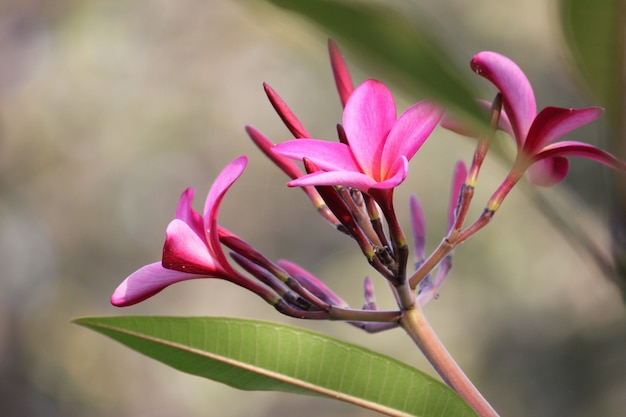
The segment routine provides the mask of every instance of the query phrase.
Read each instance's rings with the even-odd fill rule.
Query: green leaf
[[[475,101],[478,95],[469,66],[461,71],[427,29],[414,17],[377,5],[360,5],[353,2],[330,0],[270,0],[270,2],[288,10],[298,12],[330,32],[339,41],[341,46],[353,51],[395,75],[403,87],[414,93],[426,94],[452,110],[459,117],[478,128],[488,128],[488,122],[484,110],[479,107]]]
[[[230,318],[205,318],[120,316],[76,319],[76,323],[106,335],[139,352],[184,372],[214,380],[242,390],[272,390],[329,397],[352,403],[393,416],[459,417],[476,415],[459,396],[442,383],[403,363],[370,350],[310,331],[274,323]]]
[[[595,96],[602,106],[606,107],[609,118],[615,123],[619,123],[623,119],[624,103],[623,99],[626,87],[625,58],[626,16],[626,0],[561,0],[561,21],[563,29],[572,57]]]

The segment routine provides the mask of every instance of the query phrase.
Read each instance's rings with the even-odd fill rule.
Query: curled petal
[[[181,220],[185,223],[202,239],[206,242],[206,239],[204,229],[204,222],[202,216],[192,208],[192,204],[195,192],[195,190],[191,188],[187,188],[181,195],[176,212],[175,218]]]
[[[228,164],[219,174],[213,183],[210,189],[205,203],[204,214],[204,224],[211,255],[215,257],[221,265],[227,266],[228,262],[220,247],[217,226],[217,218],[219,207],[224,196],[227,191],[243,172],[246,166],[248,161],[246,156],[240,156]]]
[[[168,226],[166,233],[166,241],[163,249],[162,264],[164,268],[175,270],[187,273],[215,276],[220,276],[224,275],[223,263],[220,262],[209,249],[206,244],[186,223],[179,219],[174,219]]]
[[[204,212],[205,226],[208,219],[216,217],[219,206],[224,195],[230,187],[239,177],[243,173],[248,161],[246,156],[240,156],[231,162],[222,170],[214,181],[211,187],[206,200]]]
[[[400,156],[392,166],[390,171],[387,175],[384,181],[378,182],[374,184],[371,188],[376,189],[390,189],[395,187],[402,183],[406,178],[408,174],[409,164],[408,159],[404,155],[400,155]]]
[[[589,144],[575,141],[562,141],[545,147],[533,157],[533,160],[538,161],[546,158],[575,156],[581,157],[595,161],[621,172],[626,172],[626,163],[608,152]]]
[[[579,127],[589,123],[599,118],[603,112],[603,108],[593,107],[582,109],[576,109],[553,107],[545,107],[537,116],[531,127],[523,148],[524,152],[530,155],[534,154],[540,149]]]
[[[565,177],[569,168],[569,162],[566,158],[559,156],[556,157],[546,158],[534,163],[528,168],[527,173],[528,181],[532,184],[545,187],[552,186],[562,181]]]
[[[343,126],[354,158],[363,172],[376,180],[380,180],[379,174],[381,170],[381,157],[387,136],[396,121],[396,109],[393,97],[389,90],[383,83],[373,80],[367,80],[353,92],[345,107],[343,117]]]
[[[123,307],[133,305],[142,301],[158,293],[166,287],[174,283],[190,279],[203,278],[203,276],[181,272],[163,268],[160,261],[143,267],[138,270],[125,279],[116,289],[112,295],[110,301],[114,306]]]
[[[389,170],[390,170],[398,155],[403,155],[409,160],[411,159],[427,139],[439,122],[443,114],[443,109],[430,100],[424,100],[408,108],[398,119],[389,133],[382,152],[381,169],[380,178],[386,178]]]
[[[471,68],[478,74],[492,82],[500,91],[503,97],[503,106],[510,120],[513,131],[519,144],[527,135],[536,113],[536,103],[532,88],[527,78],[520,68],[509,58],[494,52],[485,51],[477,54],[471,60]]]

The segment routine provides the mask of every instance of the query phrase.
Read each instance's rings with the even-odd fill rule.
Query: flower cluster
[[[489,106],[493,130],[500,128],[516,141],[517,155],[508,175],[492,195],[483,214],[476,222],[464,228],[464,222],[481,166],[489,147],[489,138],[480,138],[469,170],[462,161],[457,164],[453,176],[447,233],[441,244],[427,257],[425,251],[425,225],[419,201],[414,195],[410,200],[414,272],[408,277],[409,246],[395,214],[392,191],[407,178],[410,161],[438,125],[468,134],[468,130],[444,114],[444,108],[431,100],[423,100],[411,106],[398,116],[394,99],[389,89],[379,81],[369,79],[355,87],[342,55],[332,40],[329,46],[332,67],[340,99],[344,107],[342,121],[337,127],[338,141],[313,138],[279,95],[268,85],[264,86],[268,98],[294,138],[276,145],[255,128],[248,126],[246,130],[253,141],[291,179],[287,185],[302,189],[325,220],[355,241],[374,270],[388,282],[397,302],[397,310],[377,310],[371,279],[367,276],[364,283],[364,305],[359,309],[352,309],[319,279],[299,266],[287,261],[272,262],[236,235],[218,224],[218,211],[225,194],[244,171],[248,160],[244,155],[230,162],[217,177],[208,194],[202,215],[192,208],[194,190],[188,189],[182,194],[175,216],[168,227],[161,261],[143,267],[126,278],[113,293],[110,301],[117,306],[127,306],[143,301],[176,282],[201,278],[217,278],[232,282],[255,293],[282,313],[298,318],[344,320],[371,332],[395,327],[401,312],[425,304],[436,296],[452,265],[451,258],[455,247],[486,224],[512,188],[526,172],[532,184],[548,186],[559,183],[568,171],[568,156],[581,156],[625,172],[626,164],[605,151],[584,143],[568,141],[555,142],[567,133],[600,117],[601,108],[572,109],[547,107],[537,113],[534,94],[526,76],[513,61],[494,52],[480,52],[472,58],[471,68],[496,86],[500,93]]]

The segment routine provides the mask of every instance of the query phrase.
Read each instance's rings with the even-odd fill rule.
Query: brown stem
[[[410,310],[404,311],[399,323],[401,327],[405,330],[425,356],[443,380],[461,396],[474,410],[481,417],[498,417],[497,413],[489,403],[482,395],[465,374],[453,358],[439,339],[419,308],[415,308]]]

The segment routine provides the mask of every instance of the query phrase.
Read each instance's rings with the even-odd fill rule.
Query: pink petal
[[[202,216],[192,208],[192,202],[196,191],[192,188],[187,188],[181,195],[176,212],[175,218],[183,221],[200,237],[205,241],[204,224]]]
[[[143,267],[133,273],[122,282],[116,289],[112,295],[110,300],[111,304],[120,307],[129,306],[140,302],[158,293],[166,287],[174,283],[190,279],[203,278],[203,276],[176,271],[163,268],[160,261]]]
[[[532,88],[527,78],[520,68],[511,59],[494,52],[485,51],[477,54],[471,60],[471,67],[475,72],[491,81],[501,91],[503,98],[503,106],[509,118],[518,143],[522,142],[526,137],[536,114],[536,103]]]
[[[337,89],[343,106],[345,106],[354,89],[353,83],[345,61],[337,45],[330,38],[328,42],[329,53],[331,61],[331,65]]]
[[[340,171],[333,171],[327,172],[323,171],[318,171],[291,181],[286,185],[293,187],[311,185],[315,186],[322,185],[328,185],[333,186],[340,185],[355,188],[365,192],[370,188],[376,185],[378,183],[367,175],[358,172]]]
[[[435,128],[443,115],[443,109],[431,101],[424,100],[408,108],[398,119],[390,131],[385,143],[382,154],[380,179],[387,178],[387,173],[400,155],[404,155],[409,160],[412,158]]]
[[[576,156],[586,158],[600,163],[621,172],[626,172],[626,163],[608,152],[589,144],[575,141],[562,141],[545,147],[532,158],[537,161],[547,158]]]
[[[206,199],[204,211],[204,222],[205,231],[211,254],[217,259],[219,263],[228,268],[229,268],[227,260],[220,247],[217,229],[217,218],[220,204],[226,192],[239,177],[243,173],[248,161],[246,156],[242,156],[235,159],[231,162],[222,170],[213,183]]]
[[[166,241],[163,249],[162,264],[164,268],[170,269],[193,274],[200,274],[214,276],[220,276],[224,275],[224,270],[207,245],[186,223],[179,219],[174,219],[168,226],[166,233]]]
[[[531,155],[535,153],[546,145],[551,143],[573,130],[579,127],[589,123],[599,118],[604,110],[598,107],[593,107],[582,109],[574,109],[554,107],[545,107],[537,116],[531,127],[524,145],[524,152]]]
[[[379,175],[381,170],[380,163],[384,145],[388,134],[396,121],[396,108],[392,94],[383,83],[373,80],[367,80],[353,92],[345,107],[343,117],[343,125],[352,153],[362,172],[370,176],[376,180],[380,180]]]
[[[390,189],[395,187],[402,183],[406,179],[408,172],[409,164],[407,159],[404,155],[400,155],[400,156],[393,165],[390,170],[387,178],[383,181],[375,183],[375,184],[369,188],[377,189]]]
[[[300,139],[296,140],[290,140],[274,146],[272,150],[275,154],[302,161],[305,157],[322,169],[329,171],[351,171],[360,172],[361,170],[355,160],[349,147],[345,144],[315,139]]]
[[[208,194],[205,204],[204,212],[205,226],[208,219],[216,216],[219,206],[224,195],[230,187],[239,177],[243,173],[248,161],[246,156],[240,156],[228,164],[219,174],[213,183]]]
[[[569,161],[563,157],[558,156],[556,157],[546,158],[534,163],[528,168],[527,173],[528,181],[532,184],[545,187],[552,186],[562,181],[565,177],[568,171],[569,165]]]

